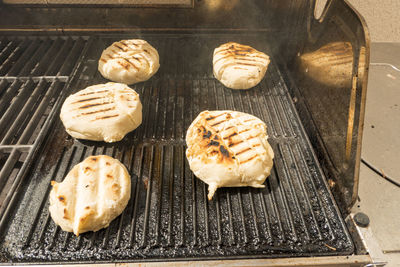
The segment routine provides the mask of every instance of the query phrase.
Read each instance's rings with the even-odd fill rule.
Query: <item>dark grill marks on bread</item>
[[[230,53],[222,57],[215,61],[214,60],[214,64],[222,60],[230,59],[234,60],[243,61],[253,62],[257,63],[264,64],[264,62],[256,59],[265,59],[264,57],[247,55],[248,54],[234,54]]]
[[[90,92],[78,94],[77,96],[84,96],[94,94],[100,94],[110,91],[108,90],[100,90],[96,91]]]
[[[82,106],[78,107],[78,109],[85,109],[97,106],[101,106],[107,104],[111,104],[115,102],[104,102],[102,103],[89,104]]]
[[[84,99],[76,100],[78,101],[71,103],[73,104],[78,103],[85,102],[98,99],[103,98],[101,97],[93,97],[91,98]]]
[[[228,67],[232,67],[235,69],[250,71],[256,68],[260,71],[262,69],[269,63],[269,57],[265,54],[249,46],[231,42],[222,45],[214,50],[214,56],[213,60],[214,70],[219,77]]]
[[[128,40],[129,41],[121,41],[113,43],[107,52],[112,54],[105,54],[106,60],[102,57],[99,59],[106,64],[108,60],[116,60],[116,65],[128,71],[132,68],[137,72],[139,72],[143,65],[148,65],[149,63],[146,58],[140,53],[144,54],[151,55],[150,53],[155,51],[144,49],[140,51],[136,49],[140,46],[136,44],[132,41]]]
[[[229,158],[231,161],[236,159],[239,163],[248,162],[263,154],[258,153],[256,148],[262,145],[258,140],[251,141],[264,133],[259,130],[254,133],[249,132],[253,129],[261,129],[262,122],[255,118],[248,118],[248,114],[236,112],[207,112],[207,111],[202,114],[202,119],[198,121],[196,133],[201,137],[200,146],[211,156],[218,154],[220,158]]]
[[[89,112],[82,113],[78,115],[78,117],[84,115],[90,115],[102,112],[106,112],[111,110],[115,110],[115,107],[112,107],[110,108],[97,110]]]
[[[91,121],[93,121],[107,119],[116,117],[120,116],[117,114],[113,114],[115,115],[109,115],[100,117],[96,117],[96,118]]]
[[[116,110],[114,98],[109,96],[111,90],[100,90],[98,91],[81,94],[78,95],[78,100],[77,100],[71,104],[84,104],[77,107],[78,113],[76,117],[92,116],[98,114],[103,114],[103,116],[96,116],[96,118],[91,120],[92,121],[103,119],[112,118],[116,114],[110,114],[110,112]],[[91,97],[87,98],[88,94]]]

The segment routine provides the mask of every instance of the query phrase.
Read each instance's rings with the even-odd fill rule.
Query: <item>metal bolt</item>
[[[357,225],[361,227],[366,227],[368,226],[370,222],[369,217],[365,214],[361,212],[359,212],[354,215],[354,220]]]

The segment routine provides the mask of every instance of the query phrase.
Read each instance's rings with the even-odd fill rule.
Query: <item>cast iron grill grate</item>
[[[13,194],[21,196],[13,198],[2,221],[4,228],[0,249],[3,261],[24,262],[38,261],[47,262],[138,261],[149,260],[253,258],[295,256],[346,255],[353,253],[353,246],[347,230],[326,184],[325,179],[299,121],[284,81],[273,57],[265,79],[255,88],[245,91],[236,91],[225,88],[213,78],[211,63],[213,48],[222,43],[233,40],[251,45],[270,54],[267,40],[260,36],[249,34],[245,36],[230,34],[194,35],[144,34],[140,35],[160,51],[161,67],[159,72],[148,81],[132,86],[140,95],[143,106],[143,123],[138,129],[128,135],[120,142],[112,144],[75,140],[67,135],[57,117],[52,118],[51,130],[22,183]],[[219,188],[212,202],[206,199],[207,186],[191,174],[185,155],[185,131],[198,113],[206,109],[231,109],[253,114],[267,123],[270,142],[275,152],[274,169],[264,189],[244,188]],[[51,180],[61,181],[72,167],[88,156],[105,154],[115,157],[125,164],[132,177],[132,196],[125,211],[106,228],[95,233],[85,233],[76,238],[73,234],[61,231],[50,218],[48,210],[48,198]],[[82,42],[82,55],[73,62],[65,61],[70,66],[76,66],[74,73],[56,72],[67,76],[62,96],[91,85],[106,82],[97,72],[97,60],[103,49],[114,41],[134,36],[100,36],[87,39],[77,38],[70,46],[76,46],[75,42]]]
[[[3,214],[21,182],[28,165],[32,162],[33,157],[44,137],[55,111],[56,102],[65,94],[63,89],[70,77],[87,41],[83,38],[61,37],[28,37],[4,37],[0,39],[0,218],[4,221]]]

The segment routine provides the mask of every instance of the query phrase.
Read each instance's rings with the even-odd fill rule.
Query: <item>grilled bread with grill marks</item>
[[[267,140],[266,124],[256,117],[245,113],[227,110],[222,111],[202,111],[192,123],[188,129],[186,137],[187,148],[186,153],[190,168],[197,177],[209,185],[208,192],[208,199],[211,200],[217,188],[224,187],[253,186],[257,188],[264,187],[263,183],[270,174],[273,164],[274,153]]]
[[[159,68],[159,56],[157,50],[144,40],[136,39],[130,40],[122,40],[118,42],[114,42],[113,44],[103,51],[99,61],[98,68],[99,71],[105,78],[119,83],[132,84],[148,80],[152,76],[156,73]]]
[[[214,50],[213,63],[213,69],[215,78],[217,79],[227,87],[233,89],[248,89],[257,85],[263,78],[267,70],[268,65],[270,62],[269,57],[265,54],[249,46],[240,44],[233,42],[229,42],[220,46]]]
[[[74,166],[65,178],[63,182],[59,183],[52,181],[52,189],[50,193],[50,204],[49,208],[50,214],[55,223],[61,227],[64,231],[72,232],[76,235],[89,231],[96,231],[108,226],[110,222],[123,212],[130,198],[131,190],[131,183],[130,176],[124,165],[114,158],[104,155],[97,156],[90,156],[80,163]]]
[[[114,83],[110,83],[91,86],[74,94],[69,96],[65,101],[61,109],[60,117],[68,133],[75,138],[92,140],[97,141],[113,142],[121,140],[127,133],[137,128],[142,123],[142,105],[138,94],[133,90],[124,84]]]

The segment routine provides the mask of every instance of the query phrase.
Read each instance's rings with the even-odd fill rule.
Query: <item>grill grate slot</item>
[[[87,262],[95,260],[110,261],[164,260],[168,258],[185,259],[249,258],[295,256],[344,255],[353,253],[352,243],[326,184],[325,179],[302,129],[273,56],[266,78],[255,88],[245,91],[228,90],[212,77],[211,62],[213,48],[224,42],[232,40],[248,43],[268,53],[268,42],[259,36],[219,35],[143,35],[158,50],[162,60],[159,72],[151,80],[131,86],[140,94],[143,105],[143,123],[138,129],[128,135],[120,142],[112,144],[75,140],[67,135],[57,117],[52,116],[66,95],[94,84],[106,82],[97,71],[97,60],[102,50],[113,42],[127,37],[102,36],[87,38],[78,37],[23,39],[3,39],[0,45],[0,69],[5,76],[0,78],[0,103],[12,102],[11,107],[0,105],[0,124],[6,128],[0,128],[0,161],[4,166],[0,174],[0,183],[10,183],[4,172],[18,172],[27,156],[37,144],[37,139],[43,135],[46,122],[54,120],[52,129],[36,161],[31,166],[22,185],[19,180],[8,195],[20,194],[20,198],[12,197],[6,202],[8,219],[1,222],[5,229],[0,248],[0,255],[15,262],[39,261],[60,262],[64,261]],[[275,165],[264,189],[244,188],[223,188],[218,190],[212,201],[207,201],[207,186],[192,174],[185,156],[185,140],[186,130],[197,115],[205,109],[228,109],[252,113],[267,123],[271,144],[275,152]],[[72,234],[63,232],[51,219],[48,211],[51,180],[61,181],[72,167],[90,155],[108,154],[123,162],[132,176],[131,198],[125,211],[106,228],[95,233],[89,232],[76,237]],[[8,61],[17,62],[13,67]]]

